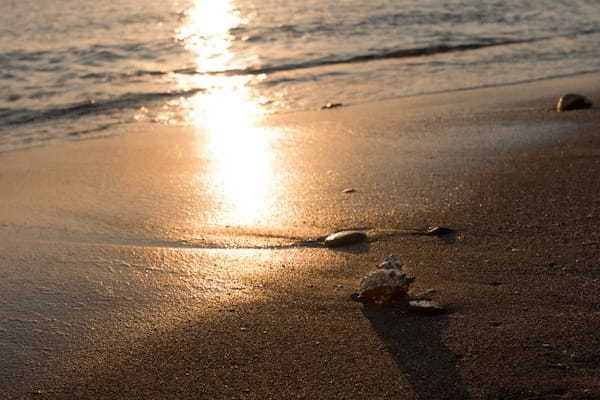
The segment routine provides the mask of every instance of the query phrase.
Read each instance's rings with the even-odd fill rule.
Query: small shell
[[[415,313],[420,314],[431,315],[442,314],[447,312],[446,308],[437,303],[427,300],[414,300],[409,302],[409,311]]]
[[[359,287],[358,299],[363,302],[377,304],[408,304],[410,298],[409,293],[410,286],[416,278],[409,277],[402,271],[400,263],[392,256],[388,256],[383,263],[380,264],[378,269],[370,273],[361,280]]]
[[[384,262],[380,263],[377,268],[384,269],[396,269],[400,271],[402,270],[402,266],[399,262],[393,255],[389,255],[384,258]]]

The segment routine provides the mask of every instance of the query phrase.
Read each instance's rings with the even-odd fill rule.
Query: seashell
[[[388,256],[383,263],[379,264],[378,269],[370,273],[361,280],[357,300],[366,303],[377,304],[381,305],[386,304],[400,304],[407,305],[410,299],[409,294],[410,285],[414,282],[415,278],[407,276],[402,270],[401,264],[396,260],[394,256]]]
[[[409,311],[413,313],[427,315],[432,315],[443,314],[447,312],[446,308],[445,308],[438,304],[432,301],[428,300],[414,300],[409,302]]]
[[[401,271],[402,269],[402,264],[392,255],[388,255],[390,256],[385,257],[383,262],[378,265],[379,270],[380,269],[395,269]]]

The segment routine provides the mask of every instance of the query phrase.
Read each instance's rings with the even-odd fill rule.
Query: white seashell
[[[370,273],[361,280],[359,287],[358,299],[363,302],[367,303],[382,304],[408,304],[409,300],[409,290],[414,278],[407,276],[402,270],[401,264],[392,256],[388,256],[383,263],[380,264],[378,269]]]
[[[396,269],[401,271],[402,270],[402,266],[398,261],[393,255],[389,255],[384,258],[385,261],[379,264],[377,268],[384,269]]]

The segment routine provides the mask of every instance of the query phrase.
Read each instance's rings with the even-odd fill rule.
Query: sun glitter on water
[[[196,127],[200,138],[198,153],[210,160],[211,172],[202,190],[204,195],[208,194],[216,200],[212,223],[219,225],[251,225],[267,218],[274,206],[275,190],[273,164],[273,131],[256,126],[263,112],[260,101],[249,89],[250,80],[258,78],[247,76],[230,76],[222,74],[201,74],[205,71],[221,71],[244,66],[235,64],[235,54],[231,49],[234,39],[230,30],[248,22],[238,14],[233,1],[225,0],[196,0],[196,6],[189,10],[187,23],[181,28],[178,37],[193,56],[198,74],[178,77],[178,82],[185,89],[202,87],[207,90],[187,100],[185,105],[189,122]]]

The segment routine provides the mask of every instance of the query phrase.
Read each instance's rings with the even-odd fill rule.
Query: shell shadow
[[[292,248],[304,247],[308,248],[325,249],[335,252],[339,252],[353,254],[358,254],[365,253],[369,252],[370,246],[370,241],[366,241],[361,243],[351,244],[343,246],[331,248],[327,248],[322,242],[322,239],[316,239],[307,241],[295,242],[294,244],[287,246],[281,246],[277,248],[281,249]]]
[[[402,374],[410,384],[418,399],[425,400],[454,399],[466,399],[470,398],[466,385],[462,381],[457,365],[459,361],[459,357],[451,351],[443,342],[441,335],[447,324],[448,319],[447,315],[426,316],[410,314],[400,309],[384,307],[365,307],[362,312],[370,322],[374,330],[378,334],[389,351],[392,355]]]
[[[350,245],[341,247],[333,248],[329,248],[330,251],[346,253],[353,254],[357,254],[368,253],[370,248],[370,244],[369,240],[364,242]]]
[[[439,240],[443,242],[444,244],[449,245],[455,244],[458,238],[458,232],[453,232],[448,234],[437,236]]]

